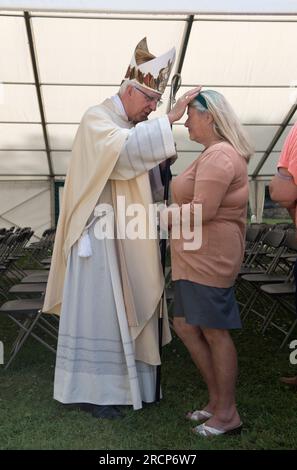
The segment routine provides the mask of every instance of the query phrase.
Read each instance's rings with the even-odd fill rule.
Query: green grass
[[[234,338],[238,350],[240,371],[237,390],[237,399],[239,411],[244,424],[244,430],[241,436],[219,437],[209,440],[196,436],[190,432],[191,424],[184,419],[185,412],[204,405],[207,397],[205,386],[202,381],[182,343],[176,337],[164,350],[162,373],[162,379],[164,398],[159,405],[147,405],[142,410],[134,411],[129,407],[124,408],[125,417],[119,421],[98,420],[83,412],[65,410],[62,405],[52,399],[54,367],[54,355],[40,345],[33,339],[29,340],[8,371],[0,370],[0,449],[112,449],[125,450],[129,449],[150,450],[164,449],[168,450],[233,449],[297,449],[297,393],[279,383],[279,376],[286,374],[295,374],[296,370],[289,363],[289,349],[278,351],[281,338],[275,331],[268,331],[268,335],[264,337],[258,332],[257,320],[251,315],[244,329],[235,333]],[[0,319],[0,337],[6,347],[15,335],[15,327],[7,320]]]
[[[273,225],[279,223],[286,223],[291,224],[293,223],[292,219],[288,218],[282,218],[284,219],[278,218],[280,219],[272,218],[263,218],[263,223],[271,224]]]

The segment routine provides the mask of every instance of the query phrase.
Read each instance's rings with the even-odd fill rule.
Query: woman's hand
[[[176,121],[177,121],[182,117],[185,112],[188,105],[200,92],[202,87],[198,86],[188,91],[178,99],[176,103],[170,111],[169,110],[168,116],[170,123],[171,124]]]

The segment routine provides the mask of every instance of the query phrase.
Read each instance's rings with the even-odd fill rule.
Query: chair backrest
[[[274,248],[277,248],[281,246],[285,238],[286,234],[285,230],[281,230],[273,229],[274,230],[269,230],[265,235],[263,239],[263,245],[267,245]]]
[[[295,229],[289,229],[286,234],[285,240],[284,243],[286,247],[290,250],[295,251],[297,251],[297,233]]]
[[[286,229],[290,228],[290,224],[286,223],[275,223],[273,227],[277,230],[288,230]]]
[[[261,231],[260,227],[254,227],[250,225],[250,226],[247,227],[246,234],[246,242],[250,242],[251,243],[257,241],[259,237]]]
[[[260,266],[266,274],[270,274],[277,268],[280,257],[284,250],[285,250],[284,243],[286,232],[283,230],[274,230],[271,228],[267,233],[266,231],[258,244],[257,243],[257,248],[253,256],[252,262]]]

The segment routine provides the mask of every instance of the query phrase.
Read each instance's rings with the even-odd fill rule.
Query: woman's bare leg
[[[187,324],[184,317],[174,317],[174,329],[188,350],[194,363],[199,370],[208,388],[209,398],[209,403],[203,408],[207,411],[214,413],[215,408],[218,397],[218,391],[210,348],[204,337],[200,328],[199,327]]]
[[[222,429],[232,429],[240,424],[240,418],[236,408],[235,395],[235,390],[237,375],[237,353],[233,342],[228,330],[216,329],[202,329],[205,338],[209,346],[211,355],[215,379],[217,386],[218,395],[214,415],[207,421],[207,425]]]

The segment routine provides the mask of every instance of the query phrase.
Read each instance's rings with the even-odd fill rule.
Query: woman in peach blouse
[[[190,139],[202,144],[205,148],[201,155],[181,174],[175,178],[172,184],[173,201],[180,207],[185,204],[190,205],[192,215],[195,204],[202,204],[202,244],[200,249],[192,250],[185,249],[185,238],[171,239],[172,275],[174,282],[175,299],[174,306],[174,327],[177,334],[183,341],[208,387],[209,401],[202,409],[189,412],[186,417],[193,422],[206,421],[192,429],[196,433],[204,436],[241,433],[242,424],[235,404],[235,386],[237,374],[237,354],[228,329],[242,328],[237,304],[234,295],[233,286],[243,259],[248,191],[247,163],[253,151],[240,123],[231,107],[220,93],[210,90],[204,90],[188,105],[188,118],[185,125],[188,129]]]

